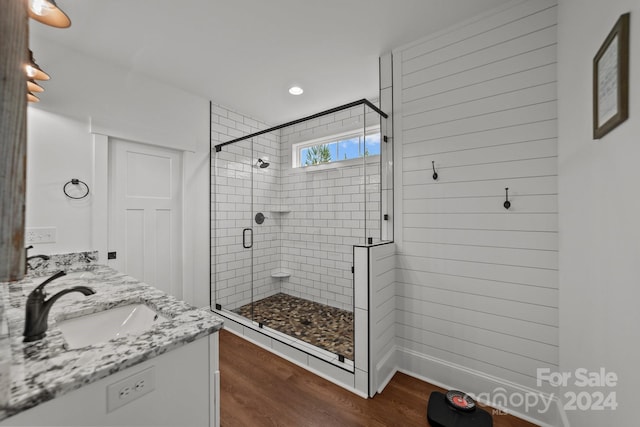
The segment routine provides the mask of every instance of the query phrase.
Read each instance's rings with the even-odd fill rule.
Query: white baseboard
[[[448,390],[458,388],[454,385],[466,385],[463,391],[477,398],[478,402],[543,427],[552,427],[569,426],[565,423],[566,417],[562,414],[560,402],[556,396],[523,386],[471,369],[401,347],[396,347],[396,358],[398,365],[398,371]],[[519,404],[519,396],[531,398],[529,408],[524,404]],[[538,403],[534,404],[536,399]]]
[[[383,380],[378,382],[378,384],[373,384],[373,389],[377,390],[377,393],[381,393],[391,380],[398,370],[397,356],[397,348],[394,344],[375,367],[377,379],[384,378]]]

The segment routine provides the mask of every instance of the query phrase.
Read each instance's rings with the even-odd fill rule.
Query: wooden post
[[[20,280],[24,276],[25,256],[24,244],[26,171],[26,81],[24,65],[27,60],[28,42],[28,27],[27,4],[26,0],[0,0],[0,282]]]

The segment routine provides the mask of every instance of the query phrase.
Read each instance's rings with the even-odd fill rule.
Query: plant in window
[[[306,152],[305,166],[316,165],[322,163],[327,163],[331,162],[331,154],[328,145],[324,144],[322,145],[310,146]]]

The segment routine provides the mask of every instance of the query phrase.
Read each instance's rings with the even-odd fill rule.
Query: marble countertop
[[[0,291],[0,394],[0,421],[13,415],[122,370],[206,336],[222,328],[223,320],[207,309],[197,309],[131,277],[117,272],[109,267],[94,264],[47,284],[46,291],[49,296],[69,287],[83,285],[93,288],[97,293],[86,297],[78,293],[70,293],[59,299],[53,306],[49,315],[49,327],[45,339],[31,343],[23,343],[25,304],[28,295],[45,277],[32,277],[19,282],[2,285]],[[56,324],[60,321],[135,303],[146,304],[168,319],[141,334],[124,336],[110,341],[73,350],[69,348]],[[2,385],[3,375],[2,367],[8,367],[8,377],[4,377],[6,383],[10,379],[10,389]]]

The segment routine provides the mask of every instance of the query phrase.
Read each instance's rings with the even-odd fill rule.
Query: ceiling
[[[72,26],[65,30],[51,28],[32,21],[31,38],[46,38],[80,52],[100,58],[205,98],[271,124],[277,124],[365,97],[377,97],[378,79],[378,56],[392,49],[467,19],[511,0],[186,0],[180,1],[158,0],[57,0],[58,5],[71,17]],[[291,85],[300,85],[305,91],[303,95],[295,97],[286,92]]]

